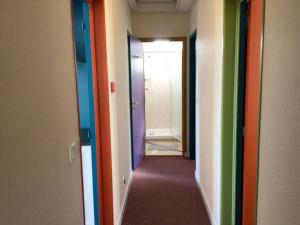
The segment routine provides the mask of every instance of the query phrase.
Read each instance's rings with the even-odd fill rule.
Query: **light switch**
[[[116,83],[114,82],[110,82],[110,85],[111,93],[115,93],[116,91]]]
[[[71,146],[70,144],[68,148],[69,154],[69,164],[71,165],[76,158],[77,153],[76,149],[77,151],[77,146],[75,141],[73,144],[72,142]]]

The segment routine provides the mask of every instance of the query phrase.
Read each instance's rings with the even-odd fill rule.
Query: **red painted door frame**
[[[90,16],[91,42],[93,66],[95,110],[95,116],[97,143],[98,181],[99,201],[100,209],[99,207],[100,221],[101,225],[114,225],[113,210],[113,199],[112,176],[111,144],[110,129],[109,91],[108,67],[107,64],[106,37],[105,18],[105,5],[104,0],[88,0],[90,7]]]
[[[261,72],[262,50],[263,15],[263,0],[251,0],[250,2],[248,30],[248,43],[246,73],[246,83],[245,106],[245,131],[244,154],[244,167],[243,190],[243,225],[255,225],[256,221],[257,180],[258,174],[258,157],[259,135],[259,120],[260,110]]]

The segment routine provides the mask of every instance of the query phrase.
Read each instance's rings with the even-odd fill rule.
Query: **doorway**
[[[152,42],[143,42],[144,56],[145,103],[146,134],[145,156],[174,155],[183,155],[182,146],[182,57],[183,43],[179,41],[156,41]]]
[[[166,38],[162,39],[146,38],[136,39],[129,36],[128,41],[129,46],[130,90],[131,124],[132,150],[132,168],[135,169],[145,156],[184,156],[186,133],[186,112],[185,90],[186,83],[185,78],[186,64],[185,66],[186,54],[186,38]]]
[[[190,64],[189,77],[189,158],[193,160],[195,160],[196,150],[196,81],[197,83],[196,74],[196,47],[197,31],[195,30],[190,37],[189,42],[189,54],[190,58],[189,60]]]
[[[235,224],[238,225],[242,224],[243,198],[243,188],[244,154],[244,139],[245,117],[245,96],[246,74],[247,52],[248,27],[247,25],[248,21],[248,17],[249,1],[242,1],[240,8],[240,23],[239,46],[239,58],[238,73],[237,108],[236,141],[236,200],[236,205]]]
[[[241,1],[236,1],[236,7],[232,7],[232,1],[225,1],[224,28],[223,76],[222,95],[222,160],[221,205],[221,218],[222,224],[236,224],[251,225],[255,224],[256,217],[257,189],[258,163],[259,140],[261,77],[262,48],[263,40],[263,25],[264,5],[262,0],[245,0]]]
[[[83,1],[73,0],[74,32],[76,55],[76,68],[77,88],[79,108],[79,118],[80,132],[81,150],[82,166],[83,188],[85,223],[87,225],[100,225],[99,220],[98,184],[97,167],[96,139],[95,118],[93,79],[93,72],[91,43],[90,30],[90,22],[89,7],[88,3]]]

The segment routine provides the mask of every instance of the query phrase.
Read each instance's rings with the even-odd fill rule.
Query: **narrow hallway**
[[[173,157],[147,157],[141,163],[134,173],[123,218],[122,225],[206,225],[210,225],[209,218],[200,192],[194,177],[195,166],[193,161],[185,159],[182,157],[171,156]]]

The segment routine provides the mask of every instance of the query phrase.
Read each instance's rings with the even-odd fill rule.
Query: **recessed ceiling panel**
[[[152,4],[159,3],[176,3],[177,0],[137,0],[138,3],[154,3]]]
[[[185,12],[189,11],[192,5],[194,0],[128,0],[133,11],[138,12]]]

